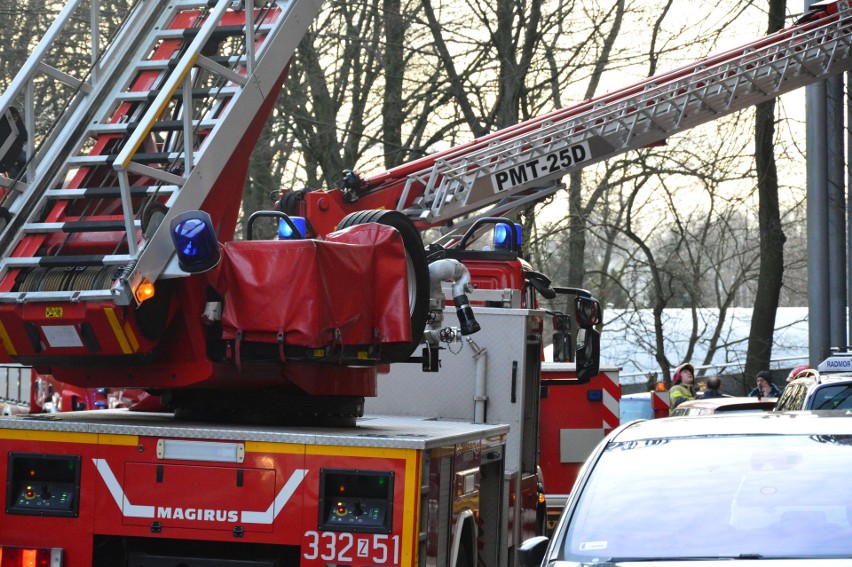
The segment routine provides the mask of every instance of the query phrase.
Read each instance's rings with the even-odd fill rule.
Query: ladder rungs
[[[74,221],[42,223],[27,223],[23,225],[23,231],[29,234],[42,233],[67,233],[100,232],[123,231],[127,229],[123,220],[111,220],[101,221]],[[138,228],[142,225],[139,220],[134,220],[134,226]]]
[[[87,301],[110,300],[114,299],[113,293],[108,289],[104,290],[90,290],[64,291],[28,292],[14,292],[0,293],[0,302],[7,303],[22,303],[25,301],[42,302],[55,301],[68,301],[73,302],[85,300]]]
[[[154,124],[151,129],[153,131],[175,131],[182,130],[185,121],[179,120],[167,120],[165,121],[159,121]],[[211,129],[217,125],[219,121],[211,120],[194,120],[191,125],[194,130],[202,129]]]
[[[246,60],[245,55],[231,55],[227,56],[219,55],[216,55],[208,57],[209,60],[219,65],[233,69],[238,65],[244,68]]]
[[[93,135],[107,135],[112,134],[127,135],[133,131],[139,126],[138,122],[133,122],[129,123],[101,124],[92,125],[89,129],[89,133]],[[153,131],[177,131],[182,129],[184,124],[183,120],[167,120],[154,123],[151,129]],[[214,120],[194,120],[192,123],[192,129],[212,129],[218,122]]]
[[[68,164],[77,167],[111,165],[116,158],[116,154],[102,155],[76,156],[72,157],[67,160]],[[136,153],[133,157],[134,162],[145,164],[148,163],[168,163],[182,158],[183,152],[158,152],[156,153]]]
[[[173,58],[169,59],[149,59],[137,62],[134,64],[134,68],[138,71],[158,71],[177,66],[177,59]]]
[[[138,62],[134,64],[134,68],[138,71],[159,71],[176,67],[178,62],[177,58],[173,57],[169,59],[149,59]],[[223,66],[232,68],[237,65],[245,65],[245,56],[213,56],[208,59]]]
[[[104,41],[103,56],[90,75],[93,96],[70,100],[76,105],[67,122],[47,134],[49,151],[36,153],[33,188],[18,201],[8,231],[2,233],[7,257],[0,256],[0,302],[84,301],[93,297],[129,306],[133,301],[131,286],[140,277],[154,281],[162,277],[185,276],[172,260],[167,231],[151,231],[143,243],[135,240],[144,221],[133,218],[143,205],[177,212],[199,207],[216,188],[216,179],[229,160],[244,154],[238,138],[218,129],[240,133],[251,127],[253,118],[271,96],[266,88],[243,97],[249,68],[272,81],[281,76],[295,48],[294,37],[301,37],[320,8],[318,3],[276,0],[261,4],[227,0],[150,0],[136,3],[125,21],[134,25],[123,28],[114,40]],[[91,274],[114,277],[108,281],[88,282]],[[37,109],[27,109],[26,117],[37,116]],[[183,132],[195,134],[192,140],[184,140]],[[112,290],[88,288],[112,286]],[[44,59],[39,53],[32,61]]]
[[[187,28],[185,29],[173,29],[163,30],[158,33],[156,37],[162,40],[191,40],[198,36],[199,28]],[[210,40],[216,40],[245,35],[245,25],[220,25],[211,33]],[[255,34],[263,34],[268,32],[273,28],[273,24],[263,24],[255,27]]]
[[[134,129],[139,124],[134,122],[135,123],[120,123],[98,124],[94,124],[88,128],[89,134],[96,135],[116,134],[125,135]]]
[[[114,161],[115,155],[100,155],[78,156],[73,156],[67,159],[67,163],[72,166],[80,167],[85,166],[89,166],[110,165]]]
[[[171,59],[148,59],[134,63],[134,69],[139,72],[152,71],[164,71],[167,69],[174,69],[177,65],[179,60],[173,56]],[[246,59],[244,55],[232,55],[228,56],[220,55],[209,57],[209,60],[232,69],[238,66],[245,67]]]
[[[170,4],[175,5],[183,9],[190,8],[207,8],[211,7],[210,0],[173,0]]]
[[[135,259],[127,254],[121,255],[80,255],[58,256],[28,257],[8,257],[0,260],[0,266],[7,268],[59,267],[99,266],[122,265]]]
[[[193,99],[199,99],[213,96],[217,98],[229,98],[235,95],[238,91],[238,87],[223,87],[221,88],[193,89],[191,95]],[[118,94],[114,99],[119,102],[144,102],[153,101],[156,97],[159,91],[126,91]],[[177,90],[172,96],[173,99],[180,99],[183,95],[181,90]]]
[[[121,197],[121,191],[119,187],[100,187],[98,188],[53,189],[46,192],[46,197],[53,199],[79,199],[90,198],[94,199],[101,198],[117,198]],[[160,186],[132,186],[130,190],[131,197],[140,197],[148,195],[163,194],[174,194],[179,188],[175,185],[162,185]]]

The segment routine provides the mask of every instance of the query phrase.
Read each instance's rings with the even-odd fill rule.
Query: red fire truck
[[[514,212],[557,191],[564,174],[849,68],[851,19],[847,1],[822,4],[795,26],[741,48],[372,177],[349,176],[340,189],[286,193],[274,208],[248,218],[244,239],[233,239],[250,151],[270,110],[293,50],[320,8],[320,1],[150,0],[138,3],[105,47],[93,29],[89,72],[50,66],[50,48],[68,22],[97,21],[98,4],[71,0],[0,100],[0,165],[10,173],[0,208],[0,341],[6,358],[78,387],[142,387],[169,412],[92,411],[0,419],[0,473],[7,481],[0,535],[0,566],[371,566],[516,565],[515,546],[542,527],[538,441],[543,320],[557,315],[538,309],[535,294],[554,298],[553,285],[522,260]],[[578,327],[572,345],[577,383],[598,375],[600,306],[586,291],[569,290]],[[26,95],[42,75],[71,87],[64,110],[47,133],[38,131],[39,98]],[[456,230],[424,250],[419,229],[449,224]],[[279,227],[277,240],[255,238],[268,221]]]
[[[20,413],[28,413],[35,408],[35,401],[32,396],[35,373],[32,368],[24,367],[17,365],[5,365],[0,365],[0,415],[8,415]]]
[[[16,364],[0,364],[0,415],[36,413],[54,413],[62,411],[79,411],[89,409],[109,409],[129,407],[148,397],[144,391],[136,389],[82,388],[60,382],[51,375],[38,374],[33,367]]]

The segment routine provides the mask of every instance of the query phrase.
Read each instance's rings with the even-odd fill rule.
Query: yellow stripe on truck
[[[97,445],[126,446],[139,446],[139,437],[135,435],[121,435],[97,433],[67,432],[14,429],[0,429],[0,439],[24,441],[70,443]]]
[[[16,356],[17,353],[7,332],[5,328],[0,321],[0,341],[9,356]]]
[[[129,323],[125,323],[124,327],[123,327],[125,335],[128,341],[133,352],[138,351],[139,345],[132,328]]]
[[[131,345],[115,313],[114,309],[110,307],[104,309],[105,314],[117,340],[121,349],[124,354],[132,354],[135,350]],[[137,345],[135,338],[134,336],[133,341]]]

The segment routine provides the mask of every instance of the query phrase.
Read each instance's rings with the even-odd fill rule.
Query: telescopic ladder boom
[[[102,51],[98,2],[70,0],[0,100],[0,130],[26,131],[25,159],[20,160],[17,173],[3,180],[2,214],[6,221],[0,237],[0,302],[109,300],[123,306],[132,302],[133,291],[143,279],[154,281],[167,271],[174,254],[167,230],[155,230],[179,213],[201,207],[237,152],[248,159],[240,140],[278,90],[293,52],[319,10],[322,0],[146,0],[138,2]],[[91,45],[83,61],[73,60],[66,71],[51,66],[47,59],[60,37],[91,5]],[[36,84],[50,79],[69,91],[64,111],[47,132],[36,132],[38,121],[47,113],[33,95]],[[223,209],[238,207],[243,189],[241,182],[226,195],[213,197]],[[0,152],[13,143],[11,135],[0,147]],[[81,78],[79,68],[89,70]]]
[[[464,145],[416,161],[365,180],[371,191],[392,190],[400,195],[395,207],[427,224],[436,226],[467,217],[456,226],[468,225],[481,216],[502,216],[556,193],[563,175],[628,151],[659,142],[673,135],[852,68],[852,12],[847,1],[819,3],[795,25],[737,48],[588,101],[503,130]]]
[[[138,3],[103,51],[98,48],[97,2],[85,3],[93,9],[89,71],[84,77],[48,65],[46,55],[84,2],[71,0],[0,100],[0,138],[6,132],[26,132],[26,159],[15,166],[20,172],[0,184],[5,189],[0,216],[6,220],[0,236],[0,303],[108,301],[127,306],[142,283],[179,275],[168,230],[155,230],[184,211],[205,207],[215,222],[234,222],[243,190],[241,177],[229,185],[229,172],[249,157],[243,133],[254,128],[280,86],[289,59],[320,8],[321,0],[145,0]],[[795,25],[745,45],[567,109],[563,109],[367,179],[368,193],[394,195],[396,208],[426,224],[438,225],[468,217],[505,215],[556,192],[564,175],[820,80],[851,67],[852,17],[847,0],[819,3]],[[48,132],[35,132],[41,114],[32,85],[45,77],[72,90],[63,113]],[[0,139],[0,163],[9,164],[9,154],[16,135]],[[21,120],[11,108],[22,106]]]

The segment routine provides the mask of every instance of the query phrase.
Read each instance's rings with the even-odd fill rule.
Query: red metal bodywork
[[[167,384],[171,387],[195,385],[212,377],[216,371],[207,356],[205,330],[200,322],[210,281],[204,275],[157,282],[156,297],[139,306],[119,307],[112,302],[75,302],[8,304],[0,305],[0,334],[3,338],[2,360],[36,366],[41,373],[51,373],[64,382],[85,388],[103,386],[103,368],[110,368],[110,385],[155,387]],[[283,82],[283,76],[271,82],[264,102],[243,135],[233,155],[220,157],[229,164],[217,179],[201,207],[210,213],[214,227],[224,240],[231,240],[239,214],[249,157]],[[97,256],[127,252],[122,232],[26,234],[11,256],[28,257],[61,248],[65,254]],[[98,211],[76,211],[74,200],[57,200],[45,217],[44,222],[72,222],[80,218],[123,220],[120,199],[103,199]],[[68,188],[117,185],[112,167],[79,167],[67,184]],[[205,12],[192,8],[177,10],[168,29],[183,30],[197,26],[206,16]],[[161,72],[142,69],[134,78],[126,91],[148,93],[157,88]],[[151,61],[170,60],[185,46],[185,38],[161,40],[149,55]],[[96,137],[89,155],[95,156],[115,154],[120,136],[103,134]],[[110,121],[114,123],[134,121],[135,103],[126,102],[117,106]],[[223,27],[239,27],[245,25],[245,15],[237,10],[225,14],[219,25]],[[20,270],[13,269],[0,282],[0,291],[11,291]],[[274,21],[281,16],[280,8],[257,13],[258,24]],[[40,328],[60,325],[53,333],[53,346]],[[210,131],[199,131],[195,133],[197,146],[202,146]],[[151,180],[138,176],[130,178],[133,185],[147,185]],[[255,38],[258,47],[268,38],[259,32]],[[161,148],[151,147],[144,151],[157,152]]]
[[[14,455],[69,455],[79,459],[79,491],[69,490],[76,513],[60,516],[9,513],[0,525],[0,542],[25,547],[62,549],[63,567],[123,564],[131,553],[185,557],[277,558],[278,564],[311,567],[334,565],[405,567],[423,563],[417,558],[431,557],[432,564],[445,560],[455,523],[480,507],[480,466],[483,456],[498,451],[505,440],[498,425],[485,428],[487,437],[472,441],[469,428],[456,442],[450,434],[429,450],[406,442],[405,426],[397,443],[383,426],[365,423],[356,431],[325,429],[308,432],[269,428],[264,442],[249,428],[235,428],[224,432],[200,425],[191,437],[175,437],[172,417],[157,413],[131,417],[126,412],[112,411],[98,414],[63,414],[67,425],[45,429],[0,428],[4,453]],[[382,528],[358,527],[349,495],[347,471],[377,471],[390,481]],[[182,443],[196,451],[212,445],[240,448],[238,462],[217,462],[211,457],[170,455],[169,443]],[[322,486],[322,471],[340,471],[341,484]],[[36,483],[31,506],[39,507],[45,489]],[[8,459],[0,459],[0,477],[11,478]],[[335,442],[360,432],[363,440],[341,444]],[[17,497],[19,486],[10,486],[7,494]],[[336,529],[338,517],[348,522]],[[429,530],[425,541],[418,535]]]
[[[394,514],[392,534],[384,536],[389,547],[382,562],[375,535],[340,534],[317,531],[318,513],[318,473],[321,468],[351,468],[353,460],[362,456],[341,450],[334,454],[307,454],[298,447],[273,453],[247,451],[245,462],[239,466],[227,465],[157,464],[156,439],[141,437],[111,439],[115,444],[86,441],[76,447],[83,461],[80,510],[78,518],[44,518],[36,516],[21,516],[0,528],[0,539],[27,546],[60,547],[65,550],[65,567],[91,566],[96,552],[93,537],[132,537],[165,539],[202,539],[208,541],[235,542],[234,527],[240,524],[244,529],[239,541],[248,544],[271,544],[304,550],[300,566],[326,566],[329,554],[337,550],[337,559],[343,555],[340,546],[349,544],[353,562],[362,541],[369,541],[370,563],[377,565],[408,565],[413,553],[411,537],[402,549],[403,513]],[[402,502],[408,497],[416,507],[418,494],[405,494],[407,467],[417,472],[417,456],[401,453],[393,458],[361,458],[361,467],[393,471],[399,481],[395,485],[395,501]],[[39,443],[39,451],[64,453],[69,448],[66,441]],[[29,452],[34,448],[30,441],[4,444],[9,451]],[[154,522],[161,524],[159,533],[151,533]],[[162,481],[157,482],[158,466],[163,466]],[[236,483],[238,469],[242,477],[242,486]],[[121,508],[121,498],[126,498],[124,514]],[[0,472],[6,478],[5,459]],[[44,529],[48,520],[56,529]],[[91,537],[80,537],[90,531]]]
[[[344,346],[363,346],[365,363],[384,345],[411,342],[405,250],[398,232],[389,226],[357,225],[330,235],[323,241],[239,241],[226,244],[218,270],[174,282],[164,280],[158,290],[162,298],[143,303],[139,310],[117,308],[112,304],[83,303],[62,305],[34,303],[0,305],[0,322],[7,331],[6,350],[15,354],[16,361],[35,365],[43,373],[50,373],[63,382],[89,388],[103,386],[161,388],[212,384],[223,389],[288,382],[301,385],[307,391],[354,395],[374,395],[375,385],[373,369],[326,370],[321,389],[313,381],[317,374],[301,367],[289,368],[282,350],[278,367],[255,369],[239,350],[243,342],[260,342],[320,349]],[[208,287],[224,298],[223,329],[221,340],[234,342],[224,360],[210,360],[202,318]],[[133,325],[139,312],[162,319],[158,329]],[[108,353],[123,352],[121,361]],[[158,306],[163,312],[150,315]],[[350,287],[341,292],[341,283]]]
[[[617,369],[603,370],[587,384],[577,384],[573,365],[568,363],[545,363],[542,370],[542,396],[540,408],[541,421],[540,438],[540,465],[544,475],[546,494],[569,494],[579,471],[595,444],[620,424],[618,406],[621,395]]]

